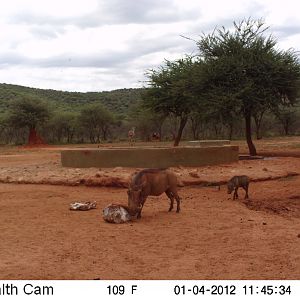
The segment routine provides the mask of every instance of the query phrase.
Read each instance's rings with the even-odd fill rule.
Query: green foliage
[[[134,104],[140,101],[143,89],[121,89],[109,92],[89,92],[85,93],[71,92],[67,92],[52,90],[39,89],[7,84],[0,84],[0,114],[6,111],[11,102],[21,97],[32,97],[42,99],[48,103],[49,107],[59,111],[70,111],[79,112],[84,105],[95,103],[101,103],[103,106],[117,114],[126,115],[129,107]]]
[[[132,106],[128,114],[127,120],[130,126],[133,126],[137,128],[137,135],[143,140],[150,141],[151,137],[154,132],[159,133],[161,137],[162,131],[162,126],[167,116],[162,113],[156,112],[144,106],[142,102]]]
[[[78,125],[78,118],[79,114],[78,113],[70,112],[59,112],[61,111],[54,113],[51,118],[48,122],[44,127],[44,130],[47,136],[51,131],[52,135],[52,139],[51,140],[58,142],[62,142],[65,138],[68,143],[72,142],[72,139]]]
[[[263,34],[266,29],[261,21],[254,21],[249,20],[238,23],[234,23],[235,29],[233,33],[223,28],[217,30],[210,35],[202,37],[198,44],[200,54],[205,60],[207,94],[216,101],[221,101],[224,97],[232,99],[230,105],[238,107],[241,113],[246,113],[266,104],[270,107],[276,106],[285,99],[291,102],[295,101],[296,91],[295,87],[300,74],[299,65],[296,54],[291,51],[279,51],[275,48],[276,42],[272,36],[264,37]],[[223,103],[227,105],[228,100]]]
[[[296,124],[297,120],[298,120],[299,116],[297,116],[297,111],[294,107],[283,105],[281,105],[277,107],[273,112],[274,113],[276,118],[280,123],[281,124],[285,135],[289,135],[294,124]]]
[[[18,128],[26,127],[31,129],[35,129],[38,125],[42,125],[48,120],[50,116],[50,112],[45,102],[33,97],[24,97],[19,99],[12,102],[10,107],[10,111],[8,117],[8,121],[13,127]]]
[[[150,108],[156,112],[160,112],[166,115],[184,116],[188,115],[195,106],[195,98],[196,96],[194,92],[195,86],[193,79],[193,73],[194,63],[192,57],[186,57],[186,58],[177,60],[173,62],[171,61],[166,61],[164,65],[161,66],[159,70],[150,70],[148,73],[150,88],[145,91],[144,98],[145,106]]]
[[[183,130],[187,122],[190,113],[196,108],[199,101],[199,95],[198,93],[200,82],[195,83],[195,72],[200,70],[201,63],[195,63],[192,57],[187,56],[183,59],[180,59],[173,62],[171,61],[166,61],[164,65],[161,66],[159,70],[150,70],[148,74],[150,88],[145,93],[143,98],[145,107],[150,109],[157,113],[160,113],[165,116],[169,116],[172,115],[180,118],[180,123],[175,140],[174,146],[178,145],[182,135]]]
[[[99,143],[101,140],[101,135],[104,140],[107,140],[107,135],[109,131],[110,126],[115,123],[114,115],[100,104],[91,104],[84,107],[81,111],[79,117],[79,121],[81,125],[85,130],[89,132],[90,138],[91,143]]]
[[[223,27],[214,31],[211,35],[203,35],[198,44],[200,55],[204,61],[206,96],[212,106],[216,108],[224,116],[231,111],[238,115],[242,114],[244,116],[246,125],[246,136],[249,148],[251,154],[255,155],[256,151],[251,138],[251,117],[260,113],[268,109],[274,109],[280,105],[291,104],[296,103],[297,89],[297,83],[300,77],[300,66],[296,53],[291,50],[287,51],[279,51],[276,47],[276,40],[271,36],[265,37],[264,34],[267,29],[262,21],[253,21],[249,19],[238,23],[234,23],[234,31],[232,32]]]

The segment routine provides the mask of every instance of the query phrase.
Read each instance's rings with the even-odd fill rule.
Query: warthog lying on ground
[[[250,181],[248,176],[244,175],[240,176],[235,176],[230,179],[227,184],[228,190],[228,194],[231,194],[233,190],[235,190],[234,193],[233,199],[237,199],[238,197],[238,188],[241,187],[245,190],[246,194],[245,195],[245,199],[249,198],[248,193],[248,189],[249,183]]]
[[[158,196],[165,192],[171,202],[170,203],[169,211],[173,210],[174,198],[177,203],[177,208],[176,212],[179,213],[180,209],[180,198],[177,192],[177,178],[175,174],[169,170],[165,169],[144,169],[133,176],[130,183],[128,191],[128,206],[130,214],[133,216],[137,215],[137,219],[141,217],[141,212],[145,202],[148,196]]]

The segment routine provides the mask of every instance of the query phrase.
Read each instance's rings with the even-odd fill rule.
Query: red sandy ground
[[[179,192],[182,198],[182,210],[179,214],[167,212],[169,204],[166,196],[150,197],[146,202],[141,219],[120,225],[105,223],[102,218],[102,208],[112,202],[126,204],[126,189],[118,188],[32,184],[0,183],[0,279],[210,279],[300,279],[300,176],[290,176],[280,179],[250,183],[250,201],[243,200],[244,192],[240,191],[240,199],[236,201],[230,200],[223,184],[220,191],[214,187],[187,186],[180,188]],[[59,153],[55,150],[29,150],[25,154],[21,151],[8,149],[0,153],[0,162],[1,172],[7,172],[13,179],[19,167],[20,173],[32,171],[38,165],[43,169],[49,168],[54,172],[63,173],[59,168]],[[205,180],[220,179],[237,174],[248,169],[255,178],[255,171],[275,173],[281,170],[288,173],[293,166],[293,172],[300,170],[300,158],[285,158],[272,161],[252,161],[224,166],[196,169],[200,177],[206,175]],[[69,203],[78,201],[97,201],[98,209],[79,212],[69,210]],[[186,179],[190,170],[179,170]],[[125,174],[130,171],[122,169],[118,171]]]

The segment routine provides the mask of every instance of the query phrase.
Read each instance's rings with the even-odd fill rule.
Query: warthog
[[[141,218],[141,212],[145,202],[148,196],[158,196],[165,192],[171,202],[170,203],[169,211],[173,210],[174,198],[177,203],[177,208],[176,212],[179,213],[180,209],[180,198],[177,192],[177,178],[175,174],[169,170],[165,169],[144,169],[133,176],[130,183],[128,191],[128,205],[129,211],[132,216],[137,216],[137,218]]]
[[[245,199],[249,198],[248,193],[248,189],[249,183],[250,181],[248,176],[244,175],[240,176],[235,176],[230,179],[227,184],[228,192],[228,194],[231,194],[233,190],[235,190],[234,193],[233,199],[237,199],[238,197],[238,188],[241,187],[245,190],[246,194],[245,195]]]

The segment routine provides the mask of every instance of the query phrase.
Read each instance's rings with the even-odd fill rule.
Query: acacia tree
[[[166,116],[161,113],[157,113],[148,108],[145,107],[141,101],[136,104],[131,106],[127,118],[128,123],[136,127],[139,135],[142,140],[150,141],[153,133],[158,132],[161,138],[162,134],[162,128],[164,121],[165,123]]]
[[[187,56],[188,57],[174,61],[167,61],[157,70],[150,70],[148,74],[150,88],[147,89],[143,97],[144,105],[152,110],[165,116],[169,116],[172,115],[179,118],[179,124],[173,145],[177,147],[181,139],[184,128],[188,120],[190,114],[195,107],[198,95],[194,91],[195,86],[193,73],[195,69],[195,63],[192,58]]]
[[[253,143],[251,133],[251,120],[254,113],[258,112],[260,108],[266,108],[273,109],[281,105],[291,105],[296,102],[297,86],[297,81],[300,75],[300,68],[298,58],[295,52],[291,50],[285,51],[278,50],[276,46],[276,41],[271,35],[265,36],[267,28],[261,20],[255,21],[248,19],[238,23],[234,22],[234,30],[232,31],[223,28],[217,29],[212,33],[207,35],[203,35],[197,43],[201,56],[204,60],[206,78],[205,82],[206,92],[206,96],[212,103],[226,107],[230,106],[234,107],[238,115],[242,115],[245,121],[245,133],[250,155],[257,155],[256,149]]]
[[[96,103],[97,104],[92,104],[88,105],[82,109],[79,118],[79,122],[84,129],[89,132],[89,136],[91,143],[100,143],[102,138],[106,141],[111,125],[115,123],[114,115],[100,104]]]
[[[297,120],[297,116],[296,111],[294,108],[290,107],[280,106],[272,113],[274,113],[276,118],[280,123],[282,125],[283,131],[285,135],[289,135],[291,130],[291,127],[295,124]]]
[[[11,104],[10,111],[8,117],[8,121],[12,127],[17,128],[22,128],[27,127],[29,130],[28,144],[36,144],[45,143],[42,139],[37,133],[37,127],[44,124],[48,120],[50,116],[50,112],[46,104],[41,100],[37,98],[33,97],[22,96],[21,98],[15,101]]]
[[[52,134],[52,140],[54,141],[61,142],[65,140],[66,140],[67,143],[71,143],[77,126],[76,122],[78,118],[78,114],[74,112],[57,111],[51,118],[47,124],[46,123],[46,127],[44,130],[48,135]]]
[[[253,113],[252,113],[255,125],[256,139],[258,140],[262,138],[261,127],[263,118],[268,109],[268,107],[266,106],[259,109],[253,111]]]

